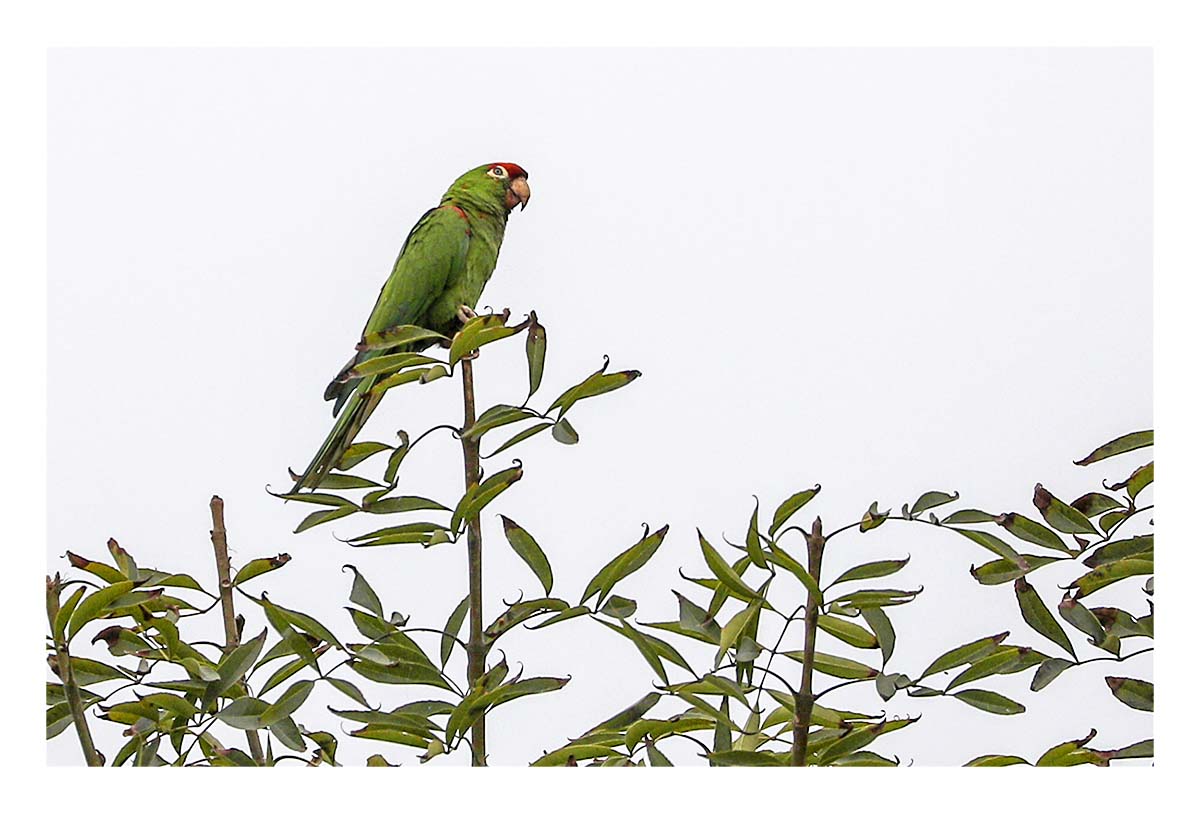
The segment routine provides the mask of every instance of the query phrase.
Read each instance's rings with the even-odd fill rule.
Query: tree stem
[[[69,649],[64,636],[58,636],[54,641],[58,673],[63,685],[63,689],[86,763],[90,767],[102,767],[104,762],[96,748],[87,721],[85,711],[78,685],[74,677]],[[47,578],[47,604],[52,629],[59,610],[59,592],[61,588],[58,576],[53,579]]]
[[[220,599],[225,635],[225,654],[229,653],[239,645],[240,640],[233,600],[233,590],[230,561],[228,553],[223,500],[215,494],[210,501],[210,510],[212,518],[212,529],[210,534],[216,561]],[[256,765],[265,766],[265,756],[257,731],[247,729],[246,736],[251,755]]]
[[[476,516],[468,524],[467,547],[468,553],[469,605],[469,636],[467,646],[467,663],[468,693],[485,671],[486,650],[483,635],[482,541],[480,517]],[[461,441],[463,451],[465,487],[469,490],[479,484],[480,464],[479,439],[463,437]],[[463,387],[464,411],[463,432],[473,426],[476,420],[472,362],[464,359],[461,363]],[[471,730],[472,766],[486,766],[486,715],[481,715],[473,724]]]
[[[817,596],[809,593],[805,614],[805,634],[802,669],[801,689],[794,695],[795,711],[793,722],[793,738],[791,760],[792,766],[806,766],[809,735],[815,698],[813,691],[813,680],[817,626],[819,607]],[[819,517],[814,520],[811,533],[806,537],[808,553],[807,569],[815,582],[820,585],[821,565],[825,542],[821,521]]]

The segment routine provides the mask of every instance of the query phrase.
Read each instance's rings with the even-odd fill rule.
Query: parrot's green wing
[[[429,210],[411,230],[382,289],[363,330],[363,336],[401,325],[415,325],[432,328],[426,317],[430,307],[446,287],[449,280],[459,275],[464,267],[470,242],[470,229],[460,210],[449,205]],[[325,400],[335,400],[334,412],[335,416],[360,382],[343,379],[344,374],[357,364],[382,352],[364,350],[357,353],[330,383],[325,392]],[[389,352],[396,352],[407,348],[392,348]]]
[[[428,211],[410,232],[364,328],[363,334],[378,332],[394,326],[410,324],[428,328],[427,310],[445,290],[449,281],[461,275],[465,267],[470,241],[470,228],[461,210],[453,206],[442,206]],[[344,376],[353,366],[373,356],[410,349],[406,347],[397,347],[384,351],[359,351],[325,390],[325,399],[336,401],[334,411],[338,418],[329,435],[310,464],[294,485],[293,491],[315,486],[337,463],[377,404],[379,397],[369,394],[379,376],[367,376],[360,379],[348,379]]]

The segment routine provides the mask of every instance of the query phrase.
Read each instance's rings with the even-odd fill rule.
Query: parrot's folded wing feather
[[[393,268],[380,293],[363,330],[363,336],[395,326],[413,324],[425,327],[433,327],[425,323],[427,310],[445,289],[449,279],[465,265],[470,236],[468,225],[460,210],[445,206],[430,210],[421,218],[408,235]],[[334,412],[336,416],[358,384],[355,380],[338,380],[358,363],[378,355],[382,352],[361,350],[347,363],[326,389],[324,399],[335,401]],[[414,349],[404,345],[384,352],[391,353]]]
[[[449,280],[461,272],[465,265],[470,241],[470,230],[464,214],[454,206],[443,206],[428,211],[410,232],[364,328],[363,336],[399,325],[412,324],[433,329],[437,327],[427,324],[427,310],[445,290]],[[292,490],[315,487],[338,463],[379,401],[379,397],[369,392],[380,376],[341,380],[343,374],[360,362],[377,355],[414,349],[407,345],[383,351],[359,351],[325,390],[325,399],[335,401],[334,413],[338,418],[322,446]]]

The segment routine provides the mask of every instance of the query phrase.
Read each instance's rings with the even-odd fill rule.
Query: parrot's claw
[[[461,361],[471,361],[476,359],[480,356],[480,352],[478,348],[471,351],[462,357]]]
[[[461,304],[457,310],[457,317],[461,323],[465,324],[472,319],[476,318],[477,314],[470,307],[465,304]]]

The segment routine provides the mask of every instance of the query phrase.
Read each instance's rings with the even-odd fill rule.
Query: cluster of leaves
[[[922,677],[965,666],[943,689],[910,689],[910,695],[933,696],[986,677],[1034,670],[1029,690],[1041,692],[1067,671],[1092,663],[1115,664],[1153,651],[1152,644],[1128,639],[1154,639],[1153,573],[1153,534],[1147,527],[1134,532],[1133,524],[1152,525],[1151,505],[1137,502],[1153,479],[1153,462],[1149,460],[1116,484],[1102,483],[1105,492],[1087,492],[1067,504],[1039,483],[1034,487],[1033,504],[1042,522],[1016,512],[993,513],[976,509],[960,509],[940,520],[931,516],[927,521],[948,529],[999,557],[971,569],[971,575],[982,585],[1012,584],[1020,615],[1028,628],[1055,647],[1049,655],[1033,647],[1006,643],[1009,633],[1004,631],[954,649],[933,662]],[[1096,733],[1095,728],[1085,737],[1053,746],[1034,762],[1038,765],[1108,764],[1112,759],[1152,757],[1152,739],[1108,751],[1086,747]],[[1103,678],[1114,699],[1138,711],[1153,712],[1153,684],[1114,673]],[[1150,430],[1130,433],[1100,446],[1075,464],[1085,466],[1153,446],[1153,434]],[[1096,594],[1135,577],[1141,579],[1146,609],[1097,605]],[[1052,567],[1070,571],[1055,613],[1026,577],[1036,570]],[[1024,712],[1023,704],[995,692],[987,692],[994,713],[1013,714]],[[987,755],[967,763],[973,765],[1030,764],[1025,758],[1011,755]],[[1010,543],[976,526],[996,525],[1014,540]],[[1033,546],[1043,553],[1024,552],[1017,547]],[[1092,649],[1081,655],[1082,642]]]
[[[798,518],[822,490],[818,484],[787,497],[763,522],[756,502],[740,544],[725,541],[729,554],[698,531],[698,546],[707,574],[683,577],[691,585],[675,592],[678,616],[663,621],[637,621],[638,602],[615,590],[652,559],[669,533],[665,525],[614,556],[590,579],[574,603],[555,595],[555,574],[545,551],[525,526],[502,514],[503,537],[544,589],[544,597],[516,600],[489,622],[482,618],[482,595],[465,596],[443,623],[421,628],[396,611],[387,612],[366,576],[353,566],[348,611],[355,635],[340,637],[318,619],[247,591],[248,583],[288,564],[288,554],[249,561],[213,590],[188,574],[142,568],[116,541],[109,541],[110,565],[67,553],[74,575],[47,579],[48,636],[47,737],[75,727],[90,765],[108,761],[92,745],[89,725],[97,721],[122,726],[126,740],[111,765],[338,765],[336,736],[306,727],[316,686],[323,682],[350,701],[328,708],[349,736],[414,749],[421,763],[473,743],[473,727],[504,702],[564,688],[568,677],[513,675],[496,642],[516,628],[535,629],[587,617],[629,641],[656,677],[652,692],[532,764],[536,765],[668,766],[664,744],[677,739],[693,743],[711,766],[895,766],[901,762],[878,751],[878,738],[918,723],[919,719],[835,707],[830,696],[852,686],[870,684],[884,703],[896,696],[949,697],[992,715],[1022,714],[1023,703],[977,683],[1032,670],[1031,692],[1043,691],[1065,672],[1094,662],[1117,663],[1152,651],[1125,639],[1153,639],[1153,609],[1097,605],[1095,595],[1131,578],[1148,577],[1141,590],[1153,595],[1153,535],[1130,528],[1150,521],[1151,506],[1137,502],[1154,478],[1152,461],[1119,482],[1066,503],[1039,484],[1032,499],[1041,521],[1020,513],[959,509],[940,519],[932,512],[959,500],[959,494],[930,490],[895,514],[872,503],[860,519],[826,533],[820,517],[802,524]],[[487,460],[544,432],[568,446],[580,438],[565,414],[579,402],[624,387],[639,373],[597,371],[559,395],[543,412],[529,405],[541,386],[547,334],[535,315],[511,327],[506,312],[473,318],[451,339],[408,325],[364,338],[364,347],[387,351],[349,371],[347,377],[377,376],[380,390],[453,377],[483,346],[524,333],[528,383],[522,403],[496,403],[459,425],[444,424],[392,443],[359,441],[313,491],[276,496],[319,506],[295,531],[354,516],[413,514],[421,519],[370,530],[346,541],[353,547],[454,544],[465,536],[478,540],[481,512],[522,477],[520,463],[488,473],[481,466],[451,500],[397,493],[401,468],[414,446],[442,429],[464,446],[465,460]],[[891,616],[922,592],[900,580],[909,558],[863,561],[831,578],[821,569],[828,546],[899,520],[951,531],[995,556],[970,571],[983,586],[1012,583],[1021,617],[1032,632],[1054,646],[1051,654],[1009,640],[1008,630],[953,647],[915,677],[890,667],[898,642]],[[1150,740],[1111,750],[1090,748],[1096,731],[1046,750],[1036,765],[1097,764],[1153,756]],[[1115,672],[1104,677],[1115,700],[1140,711],[1152,712],[1153,685]],[[1056,615],[1026,576],[1047,567],[1074,568]],[[1137,432],[1105,444],[1077,463],[1088,465],[1152,446],[1152,432]],[[372,684],[419,690],[389,711],[368,698]],[[262,627],[250,637],[233,609],[234,596],[255,606]],[[112,656],[107,663],[71,653],[85,631]],[[1030,764],[1024,757],[989,753],[969,765]],[[225,643],[203,639],[219,607],[225,618]],[[406,344],[441,341],[447,358],[406,351]],[[506,426],[510,431],[488,454],[479,454],[484,437]],[[380,477],[349,473],[372,458],[384,462]],[[228,741],[244,731],[246,750]],[[393,764],[377,753],[367,765]],[[468,617],[479,622],[464,641]]]
[[[397,432],[397,442],[363,441],[352,444],[344,453],[338,465],[311,492],[276,494],[285,500],[326,506],[306,516],[296,529],[296,533],[355,514],[386,515],[422,512],[435,518],[381,527],[347,540],[355,548],[417,543],[426,547],[459,541],[472,520],[491,502],[523,476],[519,461],[484,478],[460,495],[453,508],[425,495],[396,495],[402,464],[415,446],[438,431],[447,431],[456,438],[479,443],[496,429],[525,425],[479,458],[483,461],[513,448],[548,429],[554,439],[569,446],[578,442],[580,436],[565,415],[577,402],[616,390],[640,376],[636,370],[607,373],[608,358],[600,369],[559,395],[543,412],[528,405],[542,383],[546,349],[546,332],[534,312],[521,324],[508,326],[509,311],[500,312],[471,318],[452,339],[417,326],[400,326],[367,336],[358,348],[390,352],[362,362],[345,374],[346,380],[381,375],[372,392],[383,392],[402,385],[451,378],[463,361],[472,359],[483,346],[524,333],[528,372],[528,392],[520,405],[500,403],[486,408],[469,426],[437,425],[412,439],[406,431]],[[449,348],[445,362],[422,353],[392,351],[418,341],[439,341]],[[373,478],[345,473],[387,451],[382,477]],[[364,492],[355,500],[346,493]]]
[[[631,641],[656,675],[655,690],[620,713],[534,763],[538,765],[574,764],[586,759],[600,765],[671,765],[661,746],[672,738],[684,738],[699,746],[711,766],[840,765],[894,765],[899,763],[868,748],[881,736],[914,724],[915,719],[884,719],[882,715],[835,708],[815,701],[853,684],[874,680],[881,693],[891,693],[907,679],[885,671],[897,639],[888,613],[913,601],[921,590],[863,583],[896,575],[909,560],[873,561],[854,566],[832,579],[824,579],[820,568],[825,545],[847,530],[871,531],[886,519],[872,506],[863,519],[825,535],[819,517],[806,530],[793,519],[820,492],[820,485],[793,494],[776,508],[764,532],[757,504],[750,517],[742,544],[726,543],[738,556],[730,562],[698,531],[698,545],[710,575],[685,578],[708,596],[700,603],[677,590],[678,618],[662,621],[634,622],[635,602],[613,595],[599,611],[615,619],[598,621]],[[704,645],[703,662],[688,658],[659,632]],[[685,709],[666,718],[646,716],[665,697]],[[875,652],[878,665],[832,651],[839,648]],[[807,556],[789,551],[788,534],[804,540]],[[819,692],[813,689],[814,674],[830,684]],[[804,647],[797,650],[788,633],[804,639]]]
[[[711,576],[683,577],[708,593],[707,607],[678,592],[679,620],[639,623],[631,619],[636,603],[617,597],[601,610],[618,619],[605,624],[632,641],[658,678],[655,690],[624,711],[545,756],[535,764],[670,765],[659,744],[675,736],[693,741],[711,765],[895,765],[899,763],[867,748],[882,735],[918,722],[831,708],[815,702],[843,688],[872,680],[883,702],[903,691],[909,697],[950,697],[990,714],[1023,714],[1025,705],[975,682],[1036,669],[1029,689],[1041,692],[1066,670],[1097,662],[1115,663],[1153,651],[1148,645],[1124,650],[1128,638],[1153,638],[1153,602],[1145,613],[1093,604],[1091,595],[1131,577],[1149,576],[1141,590],[1153,595],[1153,535],[1125,536],[1134,517],[1149,521],[1150,506],[1136,502],[1153,478],[1152,461],[1105,489],[1123,498],[1092,491],[1067,504],[1038,484],[1033,501],[1045,524],[1022,514],[961,509],[939,520],[931,511],[958,500],[958,493],[927,492],[894,516],[873,503],[859,521],[824,535],[819,517],[809,530],[788,522],[821,490],[819,486],[796,493],[777,508],[764,534],[755,507],[742,545],[728,543],[739,555],[730,563],[700,533],[699,546]],[[891,518],[949,529],[998,557],[970,570],[973,577],[984,586],[1012,582],[1021,617],[1032,630],[1068,656],[1048,655],[1031,646],[1007,643],[1008,630],[957,646],[937,657],[916,677],[887,670],[897,639],[887,613],[914,600],[921,590],[879,586],[852,590],[852,583],[889,577],[903,570],[909,559],[864,562],[825,582],[820,569],[825,548],[836,536],[856,527],[862,534],[883,526]],[[1108,765],[1111,760],[1153,757],[1152,739],[1108,751],[1088,747],[1096,729],[1084,737],[1052,746],[1033,765]],[[1062,563],[1085,569],[1071,580],[1057,609],[1064,628],[1025,576],[1036,569]],[[1142,680],[1109,674],[1104,680],[1115,699],[1136,710],[1152,712],[1153,686]],[[1152,445],[1151,431],[1126,435],[1098,448],[1077,464],[1086,465]],[[705,644],[713,657],[696,668],[678,649],[649,630],[663,631]],[[789,611],[771,593],[777,577],[783,575],[799,588],[806,599]],[[684,702],[686,710],[666,718],[645,717],[664,696]],[[1020,756],[989,754],[968,762],[972,766],[1031,764]],[[878,653],[877,666],[828,650],[830,644]],[[784,538],[792,530],[803,535],[808,558],[788,552]],[[1081,658],[1068,628],[1098,652]],[[1015,543],[972,525],[997,524]],[[1052,552],[1054,556],[1018,552],[1024,542]],[[928,685],[931,678],[958,669],[942,687]],[[814,674],[829,685],[813,690]]]
[[[345,649],[326,628],[307,615],[259,600],[279,639],[266,653],[267,629],[234,648],[202,639],[194,632],[199,620],[221,604],[218,594],[203,587],[194,577],[141,567],[115,540],[108,541],[113,565],[69,553],[67,558],[80,575],[64,581],[59,575],[47,580],[49,665],[58,682],[47,682],[47,738],[55,737],[72,725],[72,694],[83,711],[96,707],[99,720],[123,726],[127,741],[112,760],[112,765],[233,765],[274,764],[287,759],[334,764],[336,740],[329,732],[307,730],[294,719],[313,688],[314,680],[289,680],[308,662],[324,680],[316,659],[332,647]],[[241,749],[224,745],[211,728],[217,723],[249,731],[264,729],[270,734],[266,750],[257,760]],[[91,635],[91,644],[104,643],[113,659],[108,663],[71,654],[70,647],[85,630],[108,624]],[[236,590],[251,579],[283,566],[290,558],[285,555],[248,562],[233,580]],[[269,661],[296,656],[252,691],[250,681]],[[274,756],[273,742],[294,753],[313,747],[312,757]],[[182,590],[201,603],[199,608],[180,596]]]

